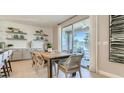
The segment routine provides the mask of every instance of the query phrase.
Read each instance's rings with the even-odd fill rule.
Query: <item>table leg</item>
[[[48,61],[48,78],[52,78],[52,62],[50,58]]]

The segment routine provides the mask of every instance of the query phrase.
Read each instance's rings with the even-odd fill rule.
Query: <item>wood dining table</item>
[[[44,61],[45,59],[48,63],[48,78],[52,78],[53,77],[52,70],[52,64],[53,60],[58,60],[58,61],[62,59],[68,58],[71,54],[67,53],[57,52],[50,52],[52,53],[46,52],[41,52],[42,57],[43,55]]]

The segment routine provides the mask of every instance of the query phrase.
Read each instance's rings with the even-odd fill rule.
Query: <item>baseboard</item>
[[[110,73],[103,71],[99,70],[98,73],[102,75],[106,76],[110,78],[123,78],[123,77]]]

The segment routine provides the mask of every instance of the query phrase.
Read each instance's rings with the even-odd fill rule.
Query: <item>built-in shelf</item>
[[[6,33],[16,34],[20,34],[27,35],[27,33],[21,32],[16,32],[6,31]]]
[[[21,39],[9,38],[5,38],[8,40],[28,40],[26,39]]]

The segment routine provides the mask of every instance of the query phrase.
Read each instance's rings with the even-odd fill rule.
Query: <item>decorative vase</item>
[[[48,52],[52,53],[50,52],[52,52],[52,48],[48,48]]]

